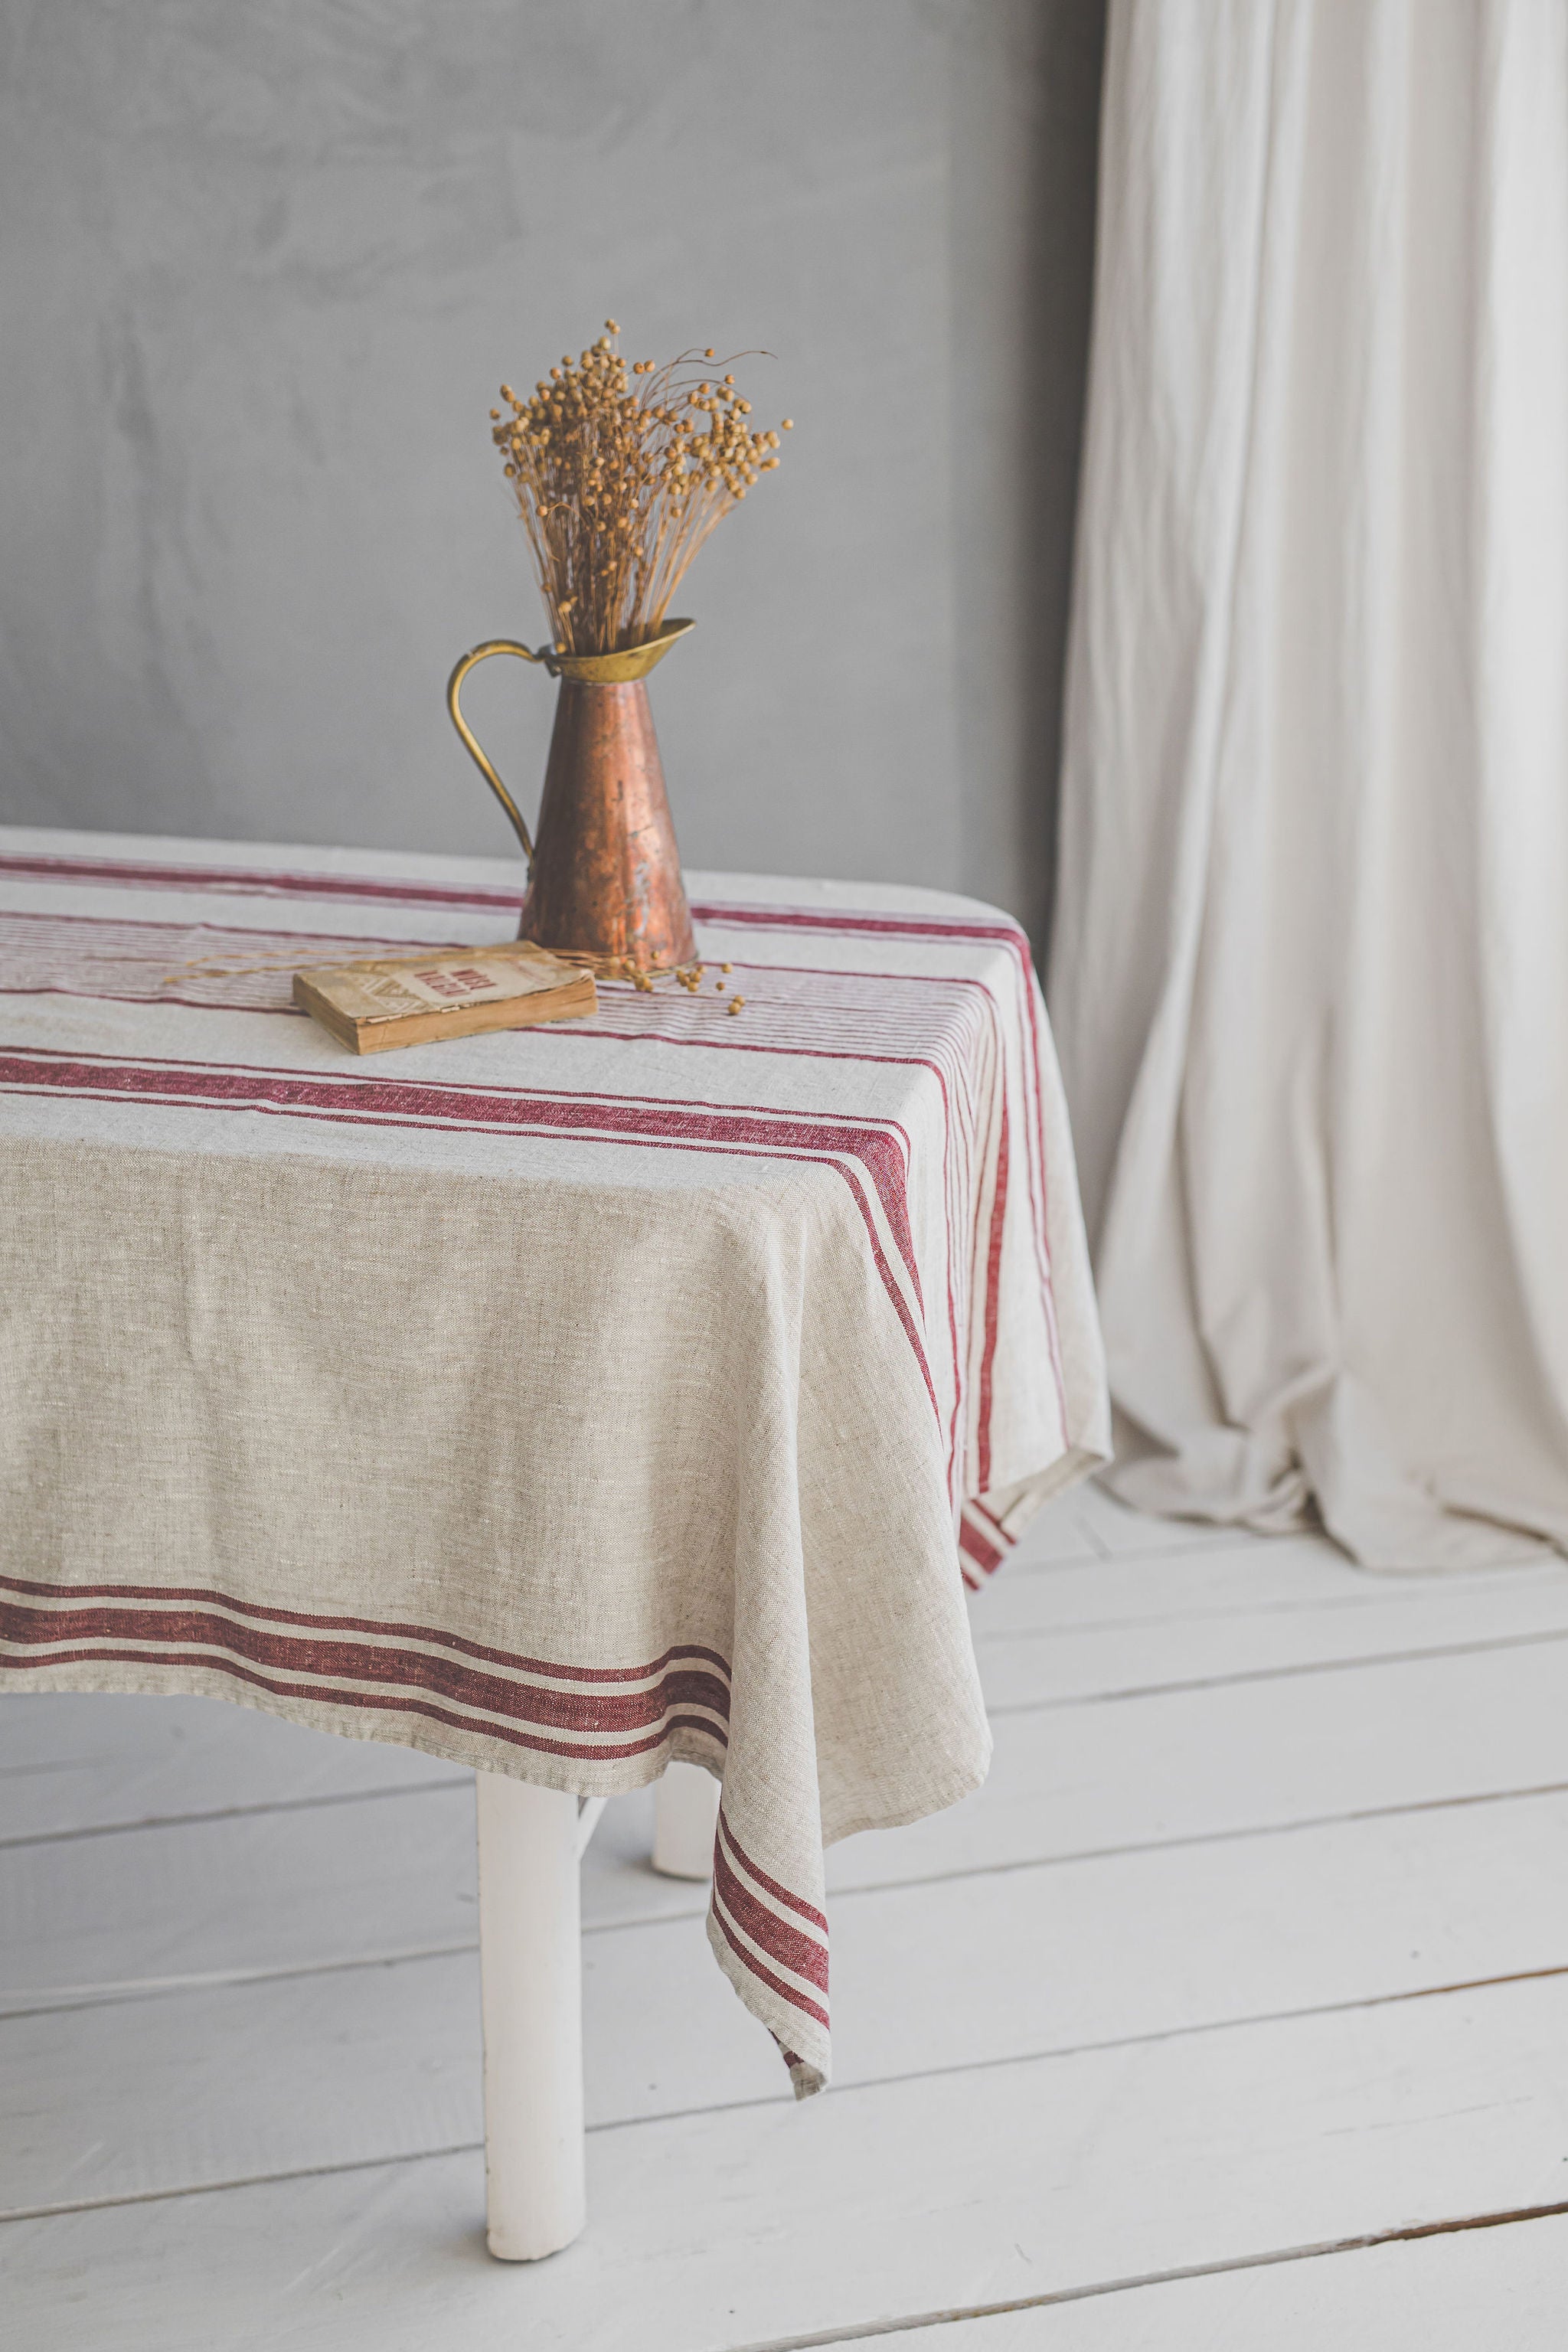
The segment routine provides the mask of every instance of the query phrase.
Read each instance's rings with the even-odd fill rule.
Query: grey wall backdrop
[[[775,352],[743,368],[761,418],[795,417],[784,464],[711,542],[680,601],[701,627],[658,675],[655,708],[689,864],[930,881],[1001,899],[1037,927],[1044,914],[1091,264],[1101,0],[0,0],[0,814],[12,822],[508,852],[512,837],[449,731],[442,688],[452,658],[486,635],[541,635],[542,617],[487,431],[498,382],[527,383],[615,315],[634,357],[696,343]],[[470,688],[474,719],[531,806],[542,772],[552,691],[542,677],[495,664]]]

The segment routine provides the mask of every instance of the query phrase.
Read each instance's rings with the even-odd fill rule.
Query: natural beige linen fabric
[[[948,1805],[983,1779],[989,1749],[959,1579],[977,1580],[1039,1500],[1106,1451],[1103,1378],[1065,1121],[1039,997],[1016,927],[990,909],[929,892],[693,877],[704,953],[731,961],[747,1008],[731,1017],[718,993],[606,988],[592,1019],[356,1060],[287,1005],[289,970],[361,947],[505,938],[515,928],[516,869],[497,863],[0,832],[0,1151],[10,1213],[0,1230],[0,1686],[202,1692],[591,1794],[636,1787],[684,1756],[723,1778],[710,1939],[721,1964],[810,2090],[829,2069],[823,1843]]]

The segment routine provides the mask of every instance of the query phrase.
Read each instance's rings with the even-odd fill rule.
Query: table
[[[983,1780],[990,1751],[963,1604],[1039,1503],[1109,1452],[1105,1381],[1064,1108],[1026,941],[1011,919],[965,898],[877,886],[691,876],[703,986],[606,984],[589,1019],[354,1059],[289,1005],[291,971],[354,955],[510,937],[521,886],[510,862],[0,830],[0,1161],[6,1185],[0,1355],[0,1686],[206,1693],[477,1767],[490,2245],[503,2256],[547,2253],[583,2225],[576,1861],[598,1802],[683,1764],[722,1788],[713,1828],[710,1947],[805,2095],[831,2071],[823,1846],[951,1804]],[[660,1843],[690,1843],[690,1793]]]

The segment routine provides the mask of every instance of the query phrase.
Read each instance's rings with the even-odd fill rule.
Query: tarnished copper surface
[[[447,684],[448,709],[460,737],[509,815],[529,860],[530,886],[523,903],[519,937],[600,969],[628,960],[641,970],[663,970],[694,961],[696,950],[647,689],[641,680],[692,623],[676,619],[645,646],[606,656],[566,656],[507,641],[488,641],[461,657]],[[471,667],[498,652],[540,663],[560,677],[559,698],[535,837],[466,721],[460,707],[460,687]]]
[[[642,683],[581,684],[563,676],[537,827],[531,880],[521,911],[519,935],[551,950],[603,963],[626,958],[647,970],[667,969],[695,961],[695,944],[647,687]]]

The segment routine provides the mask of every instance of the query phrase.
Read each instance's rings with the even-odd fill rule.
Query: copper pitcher
[[[641,646],[605,655],[575,655],[500,640],[482,642],[459,659],[447,684],[447,707],[460,738],[505,810],[521,843],[530,873],[518,936],[597,970],[667,970],[695,961],[696,949],[645,678],[675,641],[695,624],[673,619]],[[534,841],[512,797],[465,720],[459,700],[462,681],[478,663],[500,652],[541,664],[561,683]]]

